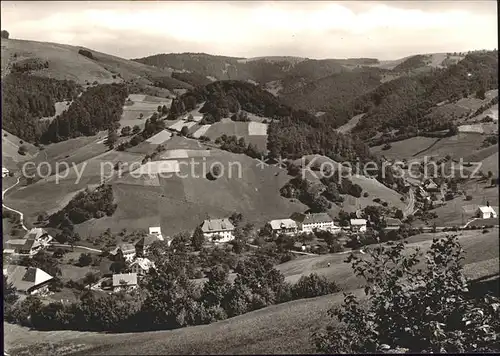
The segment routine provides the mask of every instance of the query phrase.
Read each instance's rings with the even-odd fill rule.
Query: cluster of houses
[[[311,233],[315,230],[329,231],[333,233],[340,233],[344,229],[336,225],[331,217],[326,213],[308,213],[306,214],[293,214],[291,218],[278,219],[272,220],[268,222],[274,234],[278,234],[293,235],[301,233]],[[206,239],[216,243],[221,243],[228,242],[234,239],[234,233],[235,227],[227,217],[223,219],[206,219],[201,226],[202,231]],[[354,232],[365,232],[367,229],[367,219],[351,219],[348,229]]]
[[[113,273],[111,286],[113,291],[119,291],[125,289],[133,289],[137,287],[138,281],[139,278],[144,276],[150,269],[155,267],[154,262],[143,256],[146,256],[152,244],[158,241],[164,241],[161,231],[161,227],[149,227],[149,234],[140,238],[135,244],[127,243],[120,244],[116,248],[109,252],[111,258],[117,259],[122,257],[128,264],[129,273]],[[170,244],[171,240],[167,239],[167,243]]]
[[[109,285],[113,291],[137,288],[138,280],[146,274],[150,269],[155,267],[154,263],[146,257],[151,245],[157,241],[164,241],[160,227],[149,227],[149,233],[134,243],[122,243],[108,253],[112,259],[124,259],[128,266],[128,273],[116,273],[112,275]],[[346,227],[337,226],[327,213],[294,214],[289,218],[271,220],[268,223],[274,234],[296,235],[302,233],[311,233],[317,230],[328,231],[335,234],[347,229],[355,233],[362,233],[367,231],[367,220],[362,218],[350,219],[350,225]],[[38,268],[12,265],[4,269],[4,274],[18,291],[27,294],[44,294],[53,278],[48,273]],[[52,241],[52,237],[42,228],[33,228],[21,239],[8,240],[4,242],[4,254],[31,257],[47,246]],[[234,234],[235,226],[227,217],[222,219],[206,219],[200,226],[206,240],[216,243],[227,243],[235,238]],[[477,207],[476,218],[489,219],[498,217],[496,211],[488,205]],[[403,223],[398,219],[391,218],[385,218],[385,230],[398,230]],[[169,245],[171,240],[167,239]]]
[[[2,178],[9,176],[9,170],[7,168],[3,167],[2,168]]]
[[[41,250],[49,245],[49,243],[54,239],[44,229],[40,228],[33,228],[25,234],[23,238],[19,239],[14,239],[8,240],[4,242],[4,247],[3,251],[4,255],[21,256],[26,256],[30,257],[35,255]]]

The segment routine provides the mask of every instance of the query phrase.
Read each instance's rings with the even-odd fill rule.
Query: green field
[[[47,332],[33,331],[14,325],[4,323],[5,340],[7,350],[26,350],[25,355],[46,354],[55,347],[67,347],[68,351],[82,350],[78,352],[67,352],[72,355],[141,354],[198,354],[307,353],[314,353],[314,349],[310,341],[310,334],[330,321],[327,312],[331,307],[338,306],[343,302],[342,292],[316,298],[300,300],[272,306],[216,323],[167,331],[119,334],[103,334],[87,332],[59,331]],[[486,234],[479,231],[466,231],[461,234],[460,241],[466,253],[464,263],[466,276],[473,278],[499,273],[498,262],[498,228]],[[299,259],[283,264],[279,268],[290,277],[314,271],[337,281],[356,295],[363,296],[363,292],[355,287],[360,286],[360,281],[353,277],[349,265],[343,262],[348,255],[325,255],[317,257]],[[415,236],[409,239],[409,248],[419,246],[425,250],[436,235],[425,234]],[[333,263],[330,268],[326,267],[327,262]]]
[[[160,186],[151,185],[142,178],[124,177],[113,184],[114,193],[117,200],[118,208],[114,215],[82,224],[77,229],[84,236],[91,226],[94,231],[102,231],[109,227],[114,231],[118,231],[125,227],[129,229],[143,229],[161,224],[163,233],[170,234],[193,229],[208,217],[217,218],[230,216],[233,212],[241,212],[247,221],[262,225],[269,219],[287,217],[295,212],[304,211],[308,208],[297,202],[293,203],[280,196],[279,189],[290,179],[285,170],[274,167],[267,167],[263,170],[257,167],[257,161],[243,155],[238,155],[212,148],[209,156],[193,158],[197,164],[192,169],[187,164],[181,167],[180,175],[165,176],[158,179]],[[189,140],[178,136],[167,142],[167,146],[172,144],[177,149],[182,146],[194,149],[199,143],[195,140]],[[223,176],[213,181],[207,179],[206,174],[214,162],[220,162],[224,168]],[[177,160],[181,162],[190,162],[191,158]]]

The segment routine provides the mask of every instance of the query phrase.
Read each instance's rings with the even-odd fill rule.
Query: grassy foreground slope
[[[315,353],[309,338],[312,332],[324,326],[329,320],[326,313],[331,307],[340,305],[344,299],[342,293],[302,300],[272,306],[213,324],[173,330],[142,333],[112,334],[66,331],[40,332],[4,323],[6,348],[10,351],[10,355],[45,355],[57,351],[61,354],[84,355],[132,354],[212,354]],[[479,231],[465,231],[461,234],[460,241],[465,251],[465,274],[470,278],[476,278],[498,274],[498,228],[484,234]],[[289,278],[305,273],[316,272],[341,282],[346,272],[352,275],[349,264],[343,263],[347,255],[333,254],[296,260],[279,267]],[[421,234],[409,239],[409,247],[420,246],[424,250],[430,246],[433,234]],[[363,295],[358,278],[353,278],[342,286],[359,296]],[[325,267],[328,262],[332,263],[330,268]]]

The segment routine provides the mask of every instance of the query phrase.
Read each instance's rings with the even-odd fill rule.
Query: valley
[[[414,299],[443,314],[444,322],[460,313],[482,307],[493,326],[499,312],[481,298],[499,294],[490,281],[498,281],[499,202],[498,185],[498,50],[417,54],[394,60],[370,58],[336,58],[316,59],[294,56],[235,57],[197,53],[161,53],[128,60],[81,46],[11,38],[2,31],[2,233],[4,272],[5,347],[9,356],[57,354],[65,355],[160,354],[337,353],[343,339],[360,346],[359,351],[379,352],[382,345],[374,335],[374,347],[353,338],[352,329],[327,315],[332,307],[372,308],[366,320],[382,326],[385,315],[397,326],[400,312],[416,323]],[[405,347],[410,352],[438,352],[436,345],[407,347],[416,341],[408,334],[405,343],[387,333],[389,348]],[[323,330],[331,324],[344,339],[328,335],[329,347],[318,343],[315,332]],[[374,285],[385,291],[383,305],[365,291]],[[458,303],[441,298],[440,286]],[[480,351],[497,348],[488,338]],[[472,338],[469,328],[449,324],[452,331],[461,328]],[[416,334],[429,332],[418,323]],[[475,351],[479,347],[465,346],[460,351]],[[368,333],[364,320],[359,335]],[[343,294],[354,293],[355,303]]]

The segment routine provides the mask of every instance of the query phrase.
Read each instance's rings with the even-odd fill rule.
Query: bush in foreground
[[[329,326],[326,331],[315,333],[313,337],[317,351],[329,353],[373,353],[394,348],[400,352],[425,353],[439,353],[488,352],[500,350],[497,338],[500,331],[500,304],[497,297],[487,295],[476,299],[468,292],[467,283],[462,273],[462,249],[455,236],[450,236],[442,240],[434,239],[430,249],[423,260],[422,253],[418,250],[408,253],[403,242],[394,243],[368,250],[369,260],[352,255],[348,259],[356,275],[366,280],[365,293],[367,297],[366,304],[351,294],[346,295],[342,306],[329,311],[330,316],[337,318],[339,323]],[[414,268],[421,263],[425,263],[425,268]]]

